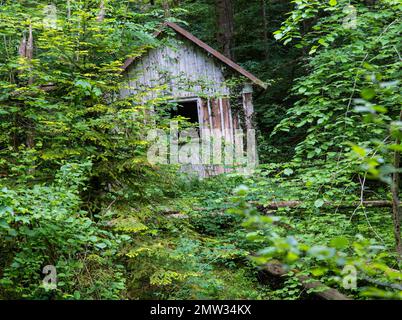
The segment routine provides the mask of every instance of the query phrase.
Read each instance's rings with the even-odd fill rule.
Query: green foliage
[[[2,145],[0,167],[3,176],[7,176],[12,181],[29,181],[33,179],[47,179],[59,165],[60,160],[80,160],[90,156],[94,162],[93,175],[111,183],[117,183],[118,177],[124,172],[138,170],[146,173],[153,170],[146,167],[145,152],[146,143],[142,134],[148,127],[143,120],[152,102],[144,105],[139,96],[132,96],[125,99],[118,98],[118,93],[124,88],[120,66],[127,56],[137,56],[157,43],[150,34],[155,23],[142,24],[143,15],[128,11],[126,2],[108,0],[106,18],[98,22],[99,1],[70,1],[70,7],[66,9],[66,1],[57,3],[58,14],[53,26],[47,26],[43,9],[47,1],[27,1],[23,6],[21,2],[8,1],[0,7],[0,29],[4,31],[4,45],[0,46],[0,63],[1,81],[0,108],[1,130],[0,140]],[[19,56],[17,50],[22,37],[28,38],[31,27],[35,52],[32,58]]]
[[[80,209],[82,203],[79,194],[84,185],[91,163],[87,162],[82,164],[72,163],[63,165],[57,175],[54,183],[48,186],[42,185],[36,185],[31,188],[21,188],[9,189],[5,186],[0,193],[0,235],[2,240],[0,244],[1,257],[0,292],[0,298],[21,298],[39,299],[52,298],[75,299],[78,294],[81,299],[118,298],[125,287],[122,266],[115,259],[119,247],[127,238],[107,231],[106,227],[102,221],[95,222],[88,218],[85,212]],[[41,281],[44,276],[41,271],[48,265],[56,266],[57,273],[57,287],[53,290],[47,289]]]
[[[396,172],[390,157],[401,151],[400,94],[400,0],[360,1],[333,0],[255,1],[233,0],[235,27],[234,51],[237,62],[270,84],[266,92],[256,92],[255,103],[261,165],[252,176],[228,174],[201,181],[178,173],[176,167],[151,165],[146,158],[148,144],[143,133],[153,127],[167,128],[167,110],[172,106],[162,94],[144,103],[145,91],[122,99],[118,93],[126,89],[120,67],[126,57],[138,57],[147,50],[161,44],[152,35],[165,14],[160,0],[152,8],[147,1],[107,1],[103,17],[98,1],[57,1],[57,20],[51,18],[47,1],[18,1],[4,0],[0,8],[0,213],[0,299],[307,299],[311,292],[302,292],[293,268],[359,299],[376,298],[401,299],[401,271],[395,253],[389,208],[366,208],[362,200],[390,200],[391,174]],[[185,20],[191,22],[187,27],[197,36],[217,48],[215,2],[211,0],[193,1],[170,1],[172,21]],[[289,270],[286,280],[278,290],[259,282],[258,266],[274,259],[280,260]],[[357,289],[345,289],[342,284],[344,266],[353,266],[357,271]],[[52,289],[43,283],[43,269],[50,265],[57,269],[57,287]],[[298,200],[300,206],[280,208],[273,212],[271,203]],[[31,56],[27,47],[32,29],[33,49]],[[181,117],[180,127],[190,126]],[[237,81],[229,78],[231,86],[237,86]],[[157,105],[162,112],[150,112]]]
[[[297,46],[309,48],[311,57],[307,58],[309,74],[298,79],[292,90],[293,94],[299,98],[273,133],[287,132],[301,127],[306,133],[304,139],[296,146],[297,159],[314,159],[339,160],[338,152],[348,150],[347,142],[360,143],[374,137],[381,139],[385,138],[387,133],[382,127],[375,124],[361,121],[359,116],[353,112],[353,99],[358,97],[360,92],[365,97],[370,97],[373,92],[369,87],[373,79],[386,82],[400,78],[400,59],[397,53],[401,50],[399,38],[401,4],[397,1],[377,1],[374,9],[360,2],[353,4],[357,13],[357,17],[349,17],[349,13],[343,9],[348,6],[349,1],[338,1],[337,5],[328,6],[325,1],[293,1],[298,4],[281,29],[276,32],[276,38],[286,42],[298,39]],[[378,95],[376,103],[387,109],[391,116],[399,112],[399,90],[395,88],[394,95]],[[344,20],[356,18],[356,26],[348,26]],[[302,23],[309,25],[307,30],[300,31]]]
[[[388,228],[381,236],[376,233],[378,240],[374,238],[365,238],[362,234],[372,232],[373,225],[368,221],[369,228],[360,228],[360,223],[353,222],[356,226],[351,225],[344,213],[338,215],[321,213],[320,215],[293,218],[289,220],[289,213],[285,216],[263,215],[246,201],[250,189],[245,186],[241,186],[234,191],[235,195],[232,199],[235,206],[229,210],[230,213],[239,215],[244,218],[243,226],[250,229],[247,239],[259,245],[260,249],[253,259],[256,263],[262,265],[274,259],[280,260],[290,269],[302,269],[304,273],[310,273],[338,286],[342,285],[343,268],[353,266],[357,271],[357,281],[366,284],[357,288],[360,296],[371,296],[401,299],[401,290],[392,286],[394,282],[400,281],[402,276],[400,271],[392,268],[396,265],[395,254],[388,251],[383,239],[387,239],[388,246],[392,244],[391,233]],[[298,290],[294,291],[292,281],[291,285],[277,292],[280,296],[284,294],[288,295],[292,298],[298,298]],[[376,287],[380,283],[384,287]],[[378,222],[384,222],[379,217]]]
[[[225,197],[238,178],[228,184],[226,179],[219,178],[195,183],[187,188],[179,197],[154,205],[131,211],[125,206],[116,208],[112,215],[117,217],[111,220],[114,229],[130,232],[133,238],[132,245],[126,247],[123,252],[127,260],[127,290],[129,298],[142,299],[263,299],[267,294],[256,278],[256,269],[247,259],[252,247],[244,237],[245,233],[238,229],[238,218],[216,213],[215,210],[224,211]],[[216,204],[211,198],[211,194],[215,194]],[[211,220],[205,225],[207,219]]]

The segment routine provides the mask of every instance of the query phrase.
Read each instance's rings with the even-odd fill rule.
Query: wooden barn
[[[247,139],[236,136],[236,132],[242,130],[248,134],[247,138],[256,139],[250,136],[253,128],[253,92],[261,91],[266,89],[266,84],[244,69],[175,23],[166,22],[158,33],[157,38],[169,35],[167,44],[148,50],[142,57],[130,58],[126,61],[123,67],[127,85],[121,92],[122,96],[132,95],[144,92],[144,98],[148,101],[159,96],[167,96],[171,102],[177,103],[178,107],[177,114],[181,115],[198,124],[203,139],[208,136],[222,139],[224,144],[229,144],[238,149],[240,144],[243,148]],[[236,160],[232,159],[228,162],[207,164],[196,160],[191,163],[190,170],[195,170],[202,176],[208,176],[222,173],[230,169],[231,165],[236,164]],[[257,154],[248,156],[252,161],[256,161]]]

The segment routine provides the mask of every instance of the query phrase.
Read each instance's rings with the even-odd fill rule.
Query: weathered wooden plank
[[[245,129],[252,129],[253,127],[253,114],[254,112],[252,100],[252,93],[243,93],[243,106],[245,114]]]
[[[221,129],[221,120],[220,113],[219,104],[217,99],[213,98],[214,99],[210,99],[211,110],[212,126],[213,129]]]
[[[323,207],[334,208],[353,208],[361,206],[366,207],[375,207],[379,208],[384,207],[392,207],[392,202],[385,200],[367,200],[362,202],[328,202],[330,201],[324,202]],[[263,206],[263,208],[272,210],[282,208],[295,208],[301,206],[306,203],[302,201],[298,201],[280,201],[264,204],[258,203]]]
[[[305,290],[318,289],[313,294],[325,300],[353,300],[353,299],[343,294],[337,290],[329,287],[317,280],[312,279],[309,277],[304,275],[300,275],[298,270],[291,270],[296,274],[296,278],[298,279]],[[278,262],[273,262],[265,265],[263,270],[267,272],[271,275],[278,277],[286,276],[287,272],[283,265]]]
[[[230,142],[233,143],[233,121],[231,112],[230,108],[229,99],[227,98],[222,98],[222,108],[224,117],[225,139]]]
[[[212,103],[210,98],[208,98],[207,101],[208,113],[209,119],[209,123],[210,129],[213,129],[212,112]]]
[[[234,131],[236,129],[240,129],[239,115],[238,111],[232,111],[233,121],[233,127]]]
[[[206,100],[205,99],[201,99],[201,103],[200,101],[202,112],[202,116],[203,114],[202,121],[202,126],[209,129],[210,127],[210,115],[208,107],[208,104]]]
[[[220,66],[216,64],[213,58],[208,56],[201,50],[190,43],[186,42],[177,42],[175,49],[165,46],[150,50],[127,70],[128,80],[133,81],[130,84],[134,94],[141,87],[147,87],[151,89],[167,83],[169,88],[166,94],[176,97],[188,97],[206,95],[219,95],[228,94],[228,90],[224,84],[224,77],[223,72]],[[121,95],[124,96],[128,93],[122,90]],[[153,98],[156,93],[151,93],[149,98]]]

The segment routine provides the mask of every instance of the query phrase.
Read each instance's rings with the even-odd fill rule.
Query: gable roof
[[[262,81],[246,70],[231,60],[199,39],[192,34],[176,24],[172,22],[166,22],[162,25],[169,27],[179,34],[181,35],[195,44],[206,51],[225,64],[252,81],[255,84],[265,89],[267,88],[267,84]],[[128,69],[128,67],[132,65],[137,58],[128,58],[122,67],[124,71]],[[154,34],[157,38],[162,32],[161,30]]]

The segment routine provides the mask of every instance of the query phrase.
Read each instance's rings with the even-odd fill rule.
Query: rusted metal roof
[[[262,81],[246,70],[231,60],[199,39],[181,27],[176,24],[172,22],[165,22],[162,26],[169,27],[182,36],[192,42],[206,51],[225,64],[244,76],[249,79],[255,84],[265,89],[267,88],[267,84]],[[123,70],[125,70],[138,58],[132,57],[127,59],[122,67]],[[163,31],[162,29],[154,34],[157,38]]]

